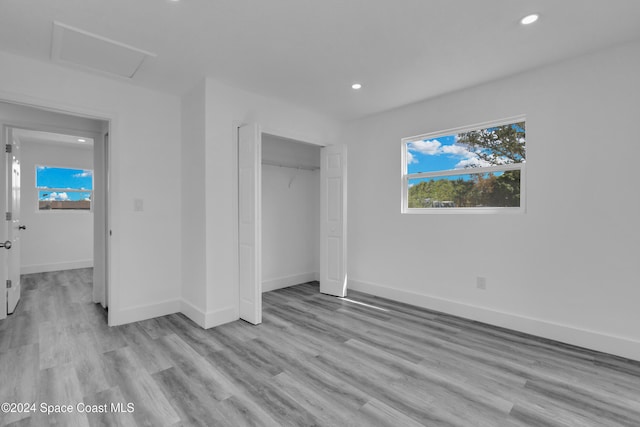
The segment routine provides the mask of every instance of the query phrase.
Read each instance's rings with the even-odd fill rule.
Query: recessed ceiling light
[[[351,85],[352,89],[357,90],[361,89],[362,88],[362,84],[358,83],[355,83]]]
[[[79,137],[77,141],[81,143],[86,142],[86,139],[80,138]]]
[[[521,24],[526,25],[527,25],[531,24],[535,22],[539,19],[539,15],[537,14],[530,14],[521,19]]]

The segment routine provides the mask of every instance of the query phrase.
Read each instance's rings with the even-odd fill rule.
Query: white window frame
[[[92,187],[94,187],[94,175],[93,177],[94,170],[81,167],[52,165],[36,164],[34,169],[35,179],[34,177],[36,202],[36,213],[93,213],[94,205],[94,190],[80,190],[64,188],[44,188],[38,187],[37,176],[38,167],[79,170],[91,171],[92,175]],[[59,192],[90,193],[91,200],[89,209],[40,209],[40,204],[39,193],[42,191]]]
[[[526,213],[526,162],[475,168],[408,174],[408,144],[417,141],[430,139],[477,130],[506,125],[521,122],[526,122],[526,116],[522,115],[504,119],[467,126],[402,138],[401,145],[401,213],[406,214],[499,214]],[[513,170],[520,170],[520,207],[460,207],[438,208],[408,208],[409,181],[413,179],[464,175],[483,174],[493,172],[502,172]]]

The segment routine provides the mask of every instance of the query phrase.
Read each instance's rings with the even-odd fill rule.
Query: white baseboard
[[[203,328],[206,329],[217,326],[237,320],[239,317],[238,311],[236,307],[229,307],[213,311],[206,312],[192,304],[192,303],[183,299],[181,301],[181,312],[188,317],[198,325]]]
[[[318,281],[319,273],[315,272],[309,273],[303,273],[289,276],[266,280],[262,282],[262,293],[291,286],[316,280]]]
[[[235,321],[239,319],[239,314],[238,307],[234,306],[220,309],[213,311],[209,311],[206,315],[204,328],[207,329],[231,322]]]
[[[88,260],[84,260],[68,262],[32,265],[21,266],[20,273],[23,274],[28,274],[49,272],[85,268],[89,268],[93,267],[93,258]]]
[[[182,313],[190,319],[199,326],[204,328],[206,315],[205,315],[204,311],[194,305],[190,302],[184,299],[180,301],[181,306],[180,311]]]
[[[640,361],[640,342],[630,339],[543,320],[467,304],[455,301],[397,289],[381,285],[349,279],[348,289],[359,291],[424,308],[441,312],[537,336]]]
[[[175,299],[151,304],[138,306],[115,311],[110,306],[109,313],[110,326],[115,326],[172,314],[180,312],[181,306],[181,300]]]

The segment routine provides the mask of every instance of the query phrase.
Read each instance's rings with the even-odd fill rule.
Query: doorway
[[[262,320],[263,269],[264,265],[263,240],[263,181],[262,168],[275,168],[317,171],[313,157],[317,152],[309,148],[307,144],[272,133],[262,133],[257,123],[238,127],[238,236],[239,302],[240,318],[254,324],[259,324]],[[320,292],[341,297],[345,296],[347,283],[346,262],[346,147],[339,145],[320,147],[319,181],[320,187],[318,204],[319,212],[315,217],[319,219],[319,251],[310,265],[319,265]],[[275,280],[270,286],[282,287],[299,276],[295,273]],[[267,164],[263,165],[263,140],[272,141],[264,153]],[[295,174],[289,178],[286,186],[293,185],[296,178]],[[313,254],[313,242],[310,248]],[[310,272],[301,272],[304,276]],[[286,175],[281,171],[280,176]]]
[[[24,105],[0,102],[0,122],[3,126],[3,143],[12,145],[12,152],[19,152],[20,176],[16,192],[16,181],[6,173],[0,173],[0,188],[7,212],[11,212],[11,221],[4,222],[3,233],[9,236],[14,228],[12,239],[19,238],[22,250],[17,245],[2,254],[0,261],[0,276],[12,281],[6,292],[0,292],[5,298],[0,297],[0,319],[13,312],[20,299],[20,275],[93,267],[93,300],[106,308],[108,304],[106,275],[107,241],[105,231],[107,222],[106,203],[108,197],[106,179],[108,153],[104,137],[109,127],[109,121],[75,116]],[[16,156],[8,153],[5,168],[16,162]]]
[[[262,207],[262,293],[298,284],[319,280],[320,264],[320,173],[321,147],[262,133],[262,195],[261,199]]]

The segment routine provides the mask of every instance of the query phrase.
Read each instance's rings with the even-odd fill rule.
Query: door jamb
[[[109,157],[104,159],[105,165],[105,179],[111,180],[105,183],[105,195],[107,206],[105,213],[105,222],[109,227],[111,232],[113,227],[112,204],[113,176],[112,172],[113,160],[113,144],[117,121],[117,115],[97,111],[86,108],[71,107],[66,105],[26,96],[11,94],[0,91],[0,101],[9,104],[78,117],[103,121],[108,123],[109,149],[105,155]],[[113,281],[114,273],[113,268],[114,264],[113,253],[114,242],[110,233],[105,238],[105,263],[109,270],[105,276],[105,287],[107,295],[107,305],[110,309],[107,313],[107,323],[110,327],[113,323],[112,313],[119,310],[117,295],[119,295],[117,283]],[[49,132],[68,133],[68,128],[39,124],[28,120],[2,122],[4,126],[19,128],[24,128]],[[89,132],[85,132],[87,136],[94,137]],[[94,230],[96,226],[94,222]]]
[[[261,136],[267,134],[276,137],[291,140],[298,143],[316,146],[322,149],[330,144],[319,142],[313,138],[308,138],[304,136],[279,129],[270,128],[262,126],[259,122],[255,122],[258,126]],[[234,251],[236,259],[236,275],[239,271],[239,258],[238,251],[239,241],[237,237],[239,234],[239,203],[240,191],[237,178],[234,182],[236,196],[234,203],[235,233],[236,237],[235,242],[236,247]],[[237,148],[238,144],[238,128],[251,123],[236,121],[233,124],[234,143],[236,148],[233,152],[235,156],[233,162],[236,171],[235,176],[238,176],[238,152]],[[258,255],[262,261],[262,247],[258,247]],[[259,157],[259,163],[262,163],[262,150],[260,150]],[[239,291],[239,277],[236,277],[236,282],[238,285],[238,293]],[[260,216],[262,212],[262,206],[259,206]],[[262,182],[261,182],[259,191],[262,191]]]

